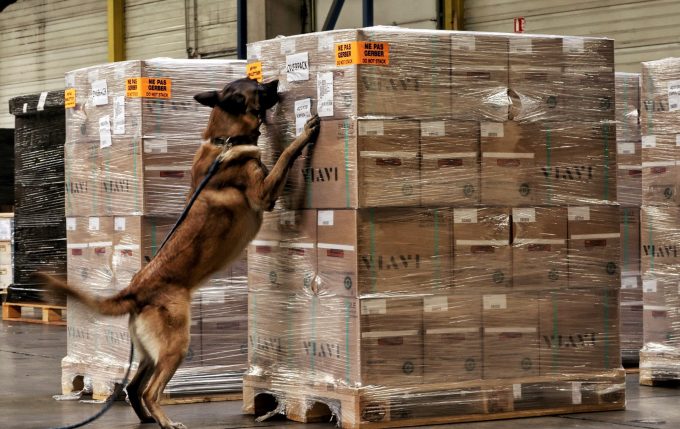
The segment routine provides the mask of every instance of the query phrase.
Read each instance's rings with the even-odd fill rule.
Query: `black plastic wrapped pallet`
[[[14,282],[8,291],[8,300],[14,302],[43,301],[44,284],[37,282],[33,275],[37,270],[66,278],[66,244],[64,198],[64,162],[65,116],[63,91],[53,91],[45,93],[20,96],[9,100],[9,110],[15,117],[14,152],[14,193],[15,233],[14,256]],[[52,297],[53,303],[64,303],[63,297]]]
[[[14,199],[14,129],[0,129],[0,211],[5,212],[9,212],[13,211]]]

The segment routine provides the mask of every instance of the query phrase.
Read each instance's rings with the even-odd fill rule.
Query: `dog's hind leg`
[[[136,374],[127,387],[128,399],[136,414],[142,423],[153,423],[155,420],[144,407],[142,399],[142,395],[153,372],[154,372],[155,366],[151,358],[144,354],[143,354]]]
[[[171,421],[162,410],[159,403],[160,396],[168,383],[182,362],[187,350],[170,350],[160,354],[157,364],[142,397],[147,409],[163,429],[187,429],[182,423],[176,423]]]

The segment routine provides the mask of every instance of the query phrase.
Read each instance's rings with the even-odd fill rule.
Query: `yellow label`
[[[247,65],[247,77],[250,79],[256,80],[261,83],[263,78],[262,73],[262,62],[258,61],[248,64]]]
[[[335,45],[336,65],[340,66],[357,65],[359,64],[389,66],[389,43],[383,42],[347,42],[345,43],[338,43]]]
[[[137,98],[141,97],[146,98],[156,98],[167,99],[171,98],[171,79],[165,78],[138,77],[134,78],[126,78],[126,96],[129,98]]]
[[[64,104],[65,108],[74,108],[76,105],[76,89],[74,88],[69,88],[64,91]]]

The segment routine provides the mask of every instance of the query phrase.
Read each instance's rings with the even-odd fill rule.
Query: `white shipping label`
[[[317,74],[317,112],[320,117],[332,117],[334,114],[334,99],[333,76],[333,72],[326,72]]]
[[[429,313],[430,312],[439,312],[448,310],[448,296],[429,296],[424,298],[424,311]]]
[[[23,103],[22,113],[23,111],[23,113],[27,113],[28,108],[28,104],[27,103]]]
[[[323,34],[318,37],[318,44],[317,48],[319,52],[334,52],[334,35],[323,35]]]
[[[636,276],[630,276],[628,277],[622,277],[621,280],[621,288],[624,289],[637,289],[638,287],[638,277]]]
[[[114,99],[114,109],[113,130],[113,134],[125,134],[125,96],[116,96]]]
[[[300,135],[304,129],[305,124],[312,117],[311,110],[311,98],[305,98],[307,99],[297,100],[294,105],[295,113],[296,136]]]
[[[451,43],[451,49],[455,51],[475,51],[476,47],[476,40],[474,36],[461,35],[455,34],[457,35],[452,36]]]
[[[445,136],[445,121],[425,121],[421,122],[421,137],[438,137]]]
[[[514,399],[522,399],[522,385],[520,384],[513,384],[513,395]]]
[[[318,226],[333,226],[334,222],[334,211],[332,210],[319,210],[318,215]]]
[[[386,314],[386,299],[367,299],[361,301],[361,315],[380,314]]]
[[[280,43],[280,53],[283,54],[292,54],[296,49],[296,42],[294,38],[284,38]]]
[[[163,139],[144,139],[143,144],[143,149],[145,153],[168,153],[168,145],[167,140]]]
[[[500,138],[504,137],[504,130],[503,123],[491,122],[483,122],[480,124],[481,132],[481,137],[495,137]]]
[[[630,143],[618,142],[617,145],[617,153],[621,155],[634,155],[635,153],[635,143]]]
[[[11,240],[12,236],[11,220],[9,219],[0,219],[0,239],[3,240],[7,241]]]
[[[478,222],[477,213],[477,209],[454,209],[454,223],[464,223],[475,224]]]
[[[76,76],[72,73],[70,73],[65,76],[65,85],[68,89],[69,88],[75,87],[76,82],[75,77]]]
[[[498,294],[494,295],[483,295],[483,309],[488,310],[507,309],[507,299],[505,294]]]
[[[646,136],[642,136],[642,148],[655,148],[656,146],[656,136],[654,135],[648,135]]]
[[[520,37],[511,37],[509,46],[510,50],[510,53],[532,54],[532,43],[531,39],[527,37],[523,37],[519,36]]]
[[[384,135],[384,125],[383,121],[377,120],[369,120],[367,121],[360,121],[358,129],[359,135],[364,136],[378,135],[380,136]]]
[[[37,107],[37,111],[44,111],[46,100],[48,93],[46,92],[41,92],[38,103]]]
[[[100,228],[100,218],[98,217],[89,217],[88,228],[91,231],[98,231]]]
[[[301,81],[305,81],[309,80],[309,68],[308,51],[286,56],[286,64],[287,80],[288,82]]]
[[[126,227],[126,218],[124,217],[115,217],[114,220],[114,230],[117,231],[125,231]]]
[[[655,279],[647,279],[643,280],[643,292],[648,293],[656,293],[657,291],[657,280]]]
[[[99,121],[100,148],[104,148],[112,146],[111,134],[110,119],[109,114],[100,118]]]
[[[677,134],[676,137],[676,146],[680,146],[680,134]]]
[[[680,110],[680,80],[668,81],[668,105],[669,111],[675,111]]]
[[[92,92],[92,101],[95,106],[104,105],[108,104],[108,100],[107,83],[105,79],[100,80],[93,81],[91,86]]]
[[[568,221],[590,221],[590,212],[589,207],[568,207]]]
[[[583,402],[582,401],[581,382],[572,382],[572,404],[575,405],[579,405]]]
[[[513,222],[518,223],[532,223],[536,222],[536,212],[534,208],[513,208],[512,211],[513,218]]]
[[[76,218],[74,217],[67,217],[66,220],[66,227],[67,231],[74,231],[76,230],[77,222]]]
[[[584,39],[576,37],[565,37],[563,40],[563,53],[580,53],[584,52]]]

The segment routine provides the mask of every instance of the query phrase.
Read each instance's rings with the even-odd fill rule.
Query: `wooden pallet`
[[[242,400],[243,396],[242,392],[234,392],[230,393],[190,394],[176,394],[164,393],[161,397],[160,403],[163,405],[188,404],[199,403],[214,402],[233,401]]]
[[[639,379],[640,385],[655,387],[680,387],[680,373],[672,372],[666,370],[662,370],[647,368],[640,368],[640,374]]]
[[[38,303],[10,303],[6,302],[2,304],[2,319],[5,321],[9,321],[44,324],[66,326],[65,313],[66,307],[64,306]],[[40,309],[41,317],[35,317],[31,318],[22,316],[22,308]]]
[[[274,410],[283,411],[289,420],[300,422],[328,421],[334,417],[339,421],[341,427],[347,429],[404,427],[450,423],[492,420],[625,409],[625,374],[622,369],[597,375],[589,374],[535,377],[519,379],[491,380],[411,386],[403,386],[393,389],[349,388],[330,385],[293,385],[283,380],[275,382],[262,377],[244,376],[243,413],[258,416],[266,415]]]

